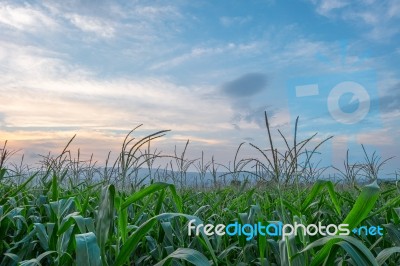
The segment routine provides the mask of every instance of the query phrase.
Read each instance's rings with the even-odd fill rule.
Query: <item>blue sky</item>
[[[243,141],[251,142],[263,148],[267,147],[263,116],[264,109],[268,112],[278,145],[283,146],[277,133],[278,127],[286,135],[291,136],[295,117],[300,116],[299,138],[305,138],[318,131],[316,142],[334,134],[334,139],[326,145],[324,164],[341,163],[347,148],[352,147],[351,153],[354,160],[361,160],[360,142],[386,158],[395,155],[399,146],[400,90],[399,70],[400,54],[400,3],[396,1],[373,1],[320,0],[286,1],[261,0],[257,1],[67,1],[0,1],[0,132],[2,140],[8,139],[10,147],[20,149],[34,161],[34,154],[60,151],[71,135],[78,134],[74,148],[80,147],[85,154],[95,153],[101,162],[109,150],[117,152],[125,134],[139,123],[144,125],[138,135],[161,129],[172,129],[166,138],[156,144],[168,153],[176,146],[183,148],[186,139],[191,139],[190,154],[196,158],[203,149],[209,158],[213,153],[221,163],[233,160],[235,148]],[[368,93],[370,113],[349,128],[332,119],[326,104],[329,93],[336,84],[350,80],[362,85]],[[295,86],[319,84],[318,97],[300,99],[293,94]],[[353,112],[362,102],[348,93],[338,100],[345,112]],[[394,159],[388,169],[395,169],[398,159]],[[255,151],[249,148],[243,152],[254,156]]]

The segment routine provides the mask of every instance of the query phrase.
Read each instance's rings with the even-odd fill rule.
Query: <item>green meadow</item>
[[[59,155],[42,156],[38,166],[34,168],[10,162],[13,152],[4,144],[0,154],[0,265],[205,265],[400,265],[400,186],[394,173],[392,181],[381,180],[380,175],[387,160],[365,151],[365,161],[353,165],[346,156],[342,166],[335,169],[339,178],[334,180],[320,178],[324,169],[319,169],[313,162],[313,158],[324,141],[312,147],[313,136],[304,140],[298,140],[296,131],[292,142],[281,134],[285,149],[277,150],[266,116],[267,142],[268,150],[249,144],[261,156],[257,158],[241,158],[240,148],[245,144],[240,144],[231,166],[222,166],[211,160],[185,158],[186,146],[183,152],[167,156],[150,150],[150,143],[168,132],[163,130],[137,139],[135,130],[131,131],[121,145],[121,152],[116,160],[106,159],[106,166],[98,167],[90,160],[72,158],[68,143]],[[259,224],[266,226],[280,221],[284,224],[347,224],[350,234],[304,235],[301,228],[289,235],[256,235],[249,240],[245,235],[207,235],[202,229],[197,236],[193,230],[189,236],[188,225],[191,220],[195,224]],[[159,159],[172,161],[163,169],[154,167]],[[380,226],[383,231],[382,235],[362,229]],[[352,229],[359,230],[356,235]]]

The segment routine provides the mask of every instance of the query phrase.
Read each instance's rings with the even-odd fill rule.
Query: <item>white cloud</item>
[[[155,20],[159,20],[158,21],[166,19],[177,19],[182,18],[182,15],[176,7],[172,6],[154,6],[149,5],[147,6],[136,6],[133,10],[134,15],[139,16],[143,18]]]
[[[310,0],[316,7],[316,12],[324,16],[334,19],[340,19],[351,23],[357,27],[366,27],[370,30],[365,36],[376,41],[386,42],[399,33],[398,24],[400,5],[399,1],[394,0],[380,1],[367,1],[351,2],[343,0],[335,0],[331,1],[327,0]]]
[[[235,54],[236,53],[242,55],[246,53],[248,55],[253,53],[260,49],[260,45],[258,42],[244,43],[238,44],[232,42],[223,44],[217,46],[211,47],[195,47],[190,50],[190,52],[184,53],[175,57],[156,63],[149,68],[152,70],[164,68],[175,67],[189,61],[199,59],[203,59],[208,57],[213,56],[229,53]]]
[[[111,22],[107,21],[94,17],[84,16],[76,14],[68,14],[70,15],[66,15],[66,16],[74,26],[85,32],[90,32],[95,34],[101,37],[108,38],[109,38],[113,37],[115,33],[115,29],[114,28],[111,24]]]
[[[192,59],[215,54],[222,53],[224,50],[229,49],[229,44],[228,47],[224,48],[219,47],[217,48],[193,48],[189,53],[183,54],[168,60],[157,63],[154,65],[149,68],[151,69],[158,69],[168,67],[174,67]]]
[[[234,147],[245,137],[251,136],[256,141],[261,140],[262,131],[254,121],[240,121],[240,133],[234,131],[230,122],[235,112],[231,103],[220,95],[216,97],[214,88],[223,82],[246,71],[268,71],[272,78],[283,79],[290,75],[308,74],[333,69],[332,65],[319,67],[324,64],[315,59],[315,54],[324,54],[336,61],[340,56],[338,43],[317,41],[303,34],[313,33],[292,25],[276,28],[272,25],[267,28],[227,40],[222,36],[215,36],[194,45],[191,37],[197,25],[203,25],[205,17],[197,17],[179,4],[175,6],[154,3],[147,5],[134,1],[121,5],[111,1],[99,3],[88,1],[59,2],[48,0],[35,5],[0,3],[0,28],[3,34],[0,39],[0,93],[2,100],[0,107],[0,133],[3,138],[21,139],[28,149],[30,138],[36,149],[47,142],[67,140],[76,132],[90,150],[103,146],[102,142],[120,145],[120,130],[128,130],[144,121],[147,130],[173,129],[171,140],[183,141],[189,138],[202,145],[222,145]],[[397,29],[381,19],[380,11],[353,8],[344,1],[318,1],[319,11],[334,19],[341,19],[362,24],[377,36],[395,36]],[[276,80],[271,95],[265,95],[254,100],[255,107],[270,103],[278,105],[276,101],[282,94],[280,80]],[[221,25],[235,27],[247,23],[258,23],[255,17],[232,17],[219,17]],[[285,129],[290,120],[287,110],[279,109],[270,120],[272,126],[281,126]],[[398,19],[398,7],[393,0],[385,12],[386,18]],[[90,43],[80,42],[85,36],[104,38],[106,42]],[[160,70],[172,76],[152,76],[150,70]],[[39,33],[47,33],[48,29],[55,30],[42,39]],[[176,66],[184,66],[186,71],[176,72]],[[194,82],[190,85],[177,85],[186,83]],[[368,3],[376,6],[377,1]],[[351,57],[353,63],[358,57]]]
[[[101,1],[101,3],[89,1],[73,1],[69,2],[43,1],[42,5],[54,16],[58,18],[64,24],[64,32],[70,30],[72,25],[80,30],[85,34],[90,33],[101,38],[109,39],[114,37],[138,41],[147,45],[155,41],[164,41],[179,32],[179,28],[178,23],[170,23],[182,20],[184,17],[177,6],[157,4],[143,4],[136,2],[128,2],[123,4],[111,1]],[[186,20],[186,23],[190,22]]]
[[[14,45],[8,55],[0,58],[0,64],[4,66],[0,71],[0,89],[3,103],[0,107],[0,113],[4,114],[4,123],[8,128],[19,127],[86,127],[95,128],[99,127],[128,128],[145,120],[149,128],[172,128],[177,130],[208,131],[213,128],[217,130],[221,125],[229,121],[230,112],[222,99],[205,97],[213,93],[213,89],[208,87],[188,87],[178,86],[166,79],[158,78],[119,78],[103,80],[94,77],[91,72],[81,67],[69,65],[53,53],[46,53],[38,48],[30,47],[22,47]],[[8,50],[10,46],[0,50]],[[191,121],[190,117],[197,117]]]
[[[236,25],[241,25],[249,22],[253,19],[252,18],[251,16],[241,17],[240,16],[232,17],[222,16],[224,17],[220,17],[220,22],[223,26],[228,27]]]
[[[322,0],[318,1],[314,1],[317,2],[317,12],[322,15],[327,16],[331,15],[331,12],[335,10],[340,9],[348,5],[349,4],[348,1],[340,0]]]
[[[393,0],[389,2],[388,7],[387,14],[389,18],[396,18],[400,17],[400,2],[395,0]]]
[[[47,15],[41,10],[27,4],[23,6],[15,6],[5,3],[0,3],[0,23],[9,27],[23,31],[41,31],[46,30],[46,31],[55,29],[57,27],[57,23],[53,19]]]

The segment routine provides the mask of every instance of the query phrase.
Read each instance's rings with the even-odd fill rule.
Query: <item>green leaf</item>
[[[123,244],[124,243],[125,243],[128,233],[127,229],[128,225],[128,215],[127,208],[121,209],[121,206],[122,198],[118,196],[116,196],[115,199],[115,203],[118,214],[118,232],[121,238]]]
[[[126,208],[131,204],[155,192],[160,190],[164,190],[165,188],[169,188],[173,197],[175,203],[179,212],[182,212],[182,201],[178,194],[177,193],[174,185],[168,183],[158,182],[152,184],[145,188],[141,190],[136,192],[125,200],[122,204],[121,209]]]
[[[384,226],[387,232],[387,234],[395,245],[398,246],[400,246],[400,231],[398,227],[392,224],[386,224],[382,225]]]
[[[36,176],[39,173],[37,172],[32,175],[22,184],[15,189],[8,192],[4,195],[3,194],[1,201],[0,199],[0,204],[1,204],[6,201],[8,197],[14,197],[19,192],[25,188]]]
[[[364,187],[357,199],[353,207],[347,216],[341,224],[349,224],[348,228],[350,231],[357,226],[367,217],[369,213],[375,205],[375,201],[376,202],[379,196],[379,186],[375,180],[373,183]],[[330,252],[332,247],[335,243],[339,241],[338,239],[333,239],[327,243],[317,254],[313,260],[311,265],[320,265],[328,256]]]
[[[7,170],[6,168],[0,168],[0,179],[3,179],[5,177]]]
[[[341,208],[338,202],[334,188],[333,183],[330,181],[319,180],[313,185],[312,189],[304,201],[301,207],[301,209],[303,212],[320,193],[321,190],[326,187],[327,188],[332,202],[335,208],[336,212],[340,215],[341,215]]]
[[[23,261],[18,265],[23,266],[41,266],[41,265],[40,261],[45,257],[53,253],[56,253],[56,251],[47,251],[38,256],[37,258],[24,261]]]
[[[98,238],[98,241],[100,248],[103,260],[103,265],[107,265],[105,253],[105,249],[106,243],[110,236],[112,232],[114,213],[114,205],[115,189],[114,185],[108,185],[102,189],[101,200],[98,211],[96,219],[96,234]]]
[[[357,199],[353,207],[345,219],[342,223],[345,224],[349,224],[349,229],[351,230],[356,227],[367,217],[369,213],[373,208],[379,196],[379,186],[375,180],[373,183],[364,187],[361,193]]]
[[[184,217],[190,220],[195,220],[194,224],[198,224],[203,223],[198,217],[180,213],[164,213],[159,215],[158,215],[151,218],[138,227],[135,232],[133,232],[122,247],[120,252],[117,257],[114,265],[119,266],[124,264],[130,257],[143,237],[151,230],[158,220],[163,220],[170,219],[176,217]],[[214,250],[208,238],[202,231],[202,235],[205,242],[206,246],[212,257],[215,264],[217,264],[217,259],[215,255]]]
[[[49,248],[49,237],[43,224],[39,223],[35,223],[34,226],[35,231],[38,238],[41,246],[44,250],[48,250]]]
[[[81,215],[77,215],[76,211],[75,213],[70,214],[68,215],[64,218],[58,231],[58,235],[60,235],[67,231],[72,225],[76,224],[78,227],[80,231],[80,233],[86,233],[86,226],[85,217],[84,219]]]
[[[96,236],[91,232],[88,233],[75,235],[76,245],[76,260],[77,266],[101,266],[101,260],[100,251],[99,247],[97,243]]]
[[[377,265],[375,259],[370,261],[366,260],[363,256],[363,253],[362,253],[353,246],[347,242],[345,241],[341,241],[335,244],[343,248],[346,252],[352,259],[356,266],[357,265]],[[368,254],[371,255],[373,254]]]
[[[357,226],[367,217],[369,213],[373,208],[379,196],[379,187],[375,180],[373,183],[364,187],[357,199],[353,207],[345,219],[341,224],[349,224],[348,229],[351,230]],[[311,265],[321,265],[328,256],[331,251],[332,246],[340,240],[338,239],[332,239],[324,245],[324,246],[316,255],[313,260]]]
[[[59,193],[58,188],[59,190],[57,176],[56,174],[53,174],[52,181],[52,199],[53,201],[57,201],[59,196]]]
[[[18,255],[11,253],[4,253],[3,255],[11,259],[15,262],[16,262],[16,263],[20,261],[20,257]]]
[[[156,266],[169,265],[172,259],[177,259],[184,260],[195,265],[199,265],[204,266],[211,265],[211,264],[205,256],[196,250],[188,248],[179,248],[176,250],[161,261],[154,265]]]
[[[396,253],[400,253],[400,247],[390,247],[392,248],[387,248],[383,250],[377,255],[376,259],[379,265],[383,265],[387,259],[391,256]]]
[[[324,245],[324,249],[328,244],[332,249],[333,245],[338,245],[342,247],[353,259],[358,260],[360,259],[357,257],[362,257],[362,260],[366,260],[369,264],[356,264],[359,265],[378,265],[375,258],[369,249],[360,241],[353,237],[344,235],[338,235],[334,236],[329,236],[321,238],[317,240],[310,244],[299,253],[305,252],[314,248],[318,246]],[[343,241],[345,241],[352,245],[352,247],[349,247],[348,244],[344,244]],[[326,256],[322,260],[327,259],[329,255],[329,251]],[[315,260],[313,260],[311,265],[315,265]],[[324,263],[320,263],[316,265],[321,265]]]

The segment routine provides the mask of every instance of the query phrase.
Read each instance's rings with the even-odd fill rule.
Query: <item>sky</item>
[[[296,117],[299,116],[298,139],[305,139],[318,132],[309,149],[331,135],[335,137],[320,148],[322,165],[341,165],[348,148],[353,161],[363,161],[361,143],[371,154],[374,150],[383,158],[395,156],[400,145],[400,104],[400,2],[395,0],[382,1],[312,0],[288,1],[261,0],[247,1],[78,1],[15,1],[0,1],[0,141],[8,140],[9,148],[20,151],[14,157],[19,158],[23,153],[28,162],[38,161],[38,154],[59,153],[71,137],[78,134],[71,147],[88,157],[93,152],[100,164],[104,162],[107,153],[118,154],[123,140],[127,132],[138,125],[143,124],[134,134],[135,138],[163,129],[172,130],[154,145],[169,154],[176,147],[181,151],[189,138],[189,155],[196,159],[203,150],[209,159],[213,154],[219,162],[226,163],[233,160],[236,149],[241,142],[252,143],[263,149],[268,148],[264,116],[266,110],[277,147],[284,148],[278,129],[292,142]],[[258,156],[256,150],[245,144],[243,156]],[[394,158],[386,166],[389,172],[397,169],[399,158]]]

